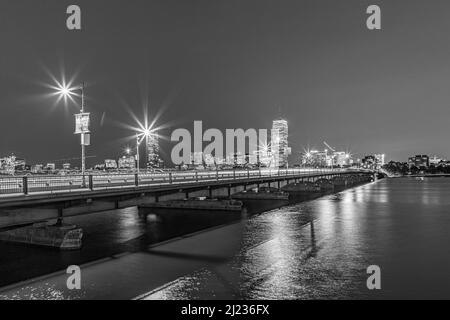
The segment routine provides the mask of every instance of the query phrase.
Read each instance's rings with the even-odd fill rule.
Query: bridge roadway
[[[372,172],[352,169],[279,169],[263,169],[257,170],[192,171],[159,173],[125,174],[94,174],[83,177],[78,175],[8,177],[0,177],[0,228],[69,216],[122,208],[148,203],[166,200],[181,199],[191,196],[223,197],[256,186],[274,186],[281,187],[289,183],[307,180],[312,181],[322,178],[330,178],[335,176],[361,174],[372,174]]]

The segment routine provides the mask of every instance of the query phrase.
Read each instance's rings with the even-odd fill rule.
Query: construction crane
[[[333,152],[337,151],[329,145],[326,141],[323,141],[324,145],[328,147],[332,152]]]

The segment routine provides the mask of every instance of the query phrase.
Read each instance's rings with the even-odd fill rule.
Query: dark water
[[[146,219],[139,216],[137,207],[122,209],[65,219],[64,222],[75,224],[83,228],[83,246],[81,250],[73,251],[63,251],[49,248],[0,242],[0,286],[6,285],[65,269],[71,265],[79,265],[125,252],[136,252],[147,249],[148,245],[160,242],[211,227],[236,221],[240,216],[223,213],[205,214],[192,214],[180,212],[175,215],[166,213],[163,218],[153,219],[151,215]]]
[[[209,266],[178,279],[169,286],[150,295],[149,299],[202,299],[206,298],[267,299],[303,299],[326,298],[336,299],[395,298],[450,298],[450,178],[431,178],[420,181],[406,178],[383,180],[310,201],[292,205],[251,216],[245,223],[241,248],[231,262],[213,267]],[[76,252],[67,252],[8,244],[0,244],[0,284],[6,284],[65,268],[71,264],[79,264],[122,252],[144,250],[149,243],[153,243],[219,224],[231,223],[236,218],[226,214],[192,215],[186,214],[157,221],[146,221],[138,217],[136,208],[131,208],[75,218],[71,221],[83,227],[85,232],[83,250]],[[381,269],[382,290],[371,291],[366,288],[367,275],[366,270],[369,265],[378,265]]]
[[[308,299],[427,298],[450,298],[450,179],[432,178],[421,181],[406,178],[386,180],[345,191],[339,194],[265,213],[248,220],[241,251],[231,264],[220,268],[204,269],[180,279],[171,286],[150,296],[149,299],[200,299],[204,298],[279,299]],[[368,276],[366,272],[369,265],[378,265],[381,269],[381,290],[371,291],[367,289],[366,281]]]

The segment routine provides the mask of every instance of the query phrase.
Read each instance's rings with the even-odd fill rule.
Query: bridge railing
[[[14,176],[0,177],[0,196],[8,196],[28,194],[65,192],[124,188],[131,188],[139,186],[159,186],[166,185],[213,181],[225,181],[242,180],[254,178],[294,176],[303,176],[354,171],[349,169],[272,169],[261,168],[254,170],[230,170],[208,171],[191,171],[155,173],[145,172],[138,174],[134,173],[106,174],[72,175],[63,175],[53,176],[49,175],[33,176]]]

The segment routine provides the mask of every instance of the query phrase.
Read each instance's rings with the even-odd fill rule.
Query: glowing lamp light
[[[60,94],[63,94],[61,95],[67,96],[71,94],[71,92],[69,88],[63,87],[60,89]]]
[[[64,85],[59,85],[57,92],[62,96],[65,97],[69,97],[73,95],[74,94],[73,91],[74,89],[63,84]]]

